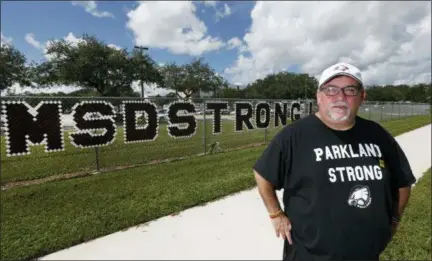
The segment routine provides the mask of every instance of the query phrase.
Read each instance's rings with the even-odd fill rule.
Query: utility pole
[[[147,51],[149,49],[148,47],[138,46],[134,46],[134,49],[137,49],[141,51],[141,55],[143,55],[143,51]],[[141,90],[142,98],[146,98],[144,96],[144,79],[141,78],[140,80]],[[141,73],[140,75],[142,75]]]

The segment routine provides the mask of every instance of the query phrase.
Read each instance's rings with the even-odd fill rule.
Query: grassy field
[[[125,169],[96,175],[46,183],[33,186],[15,188],[2,192],[2,209],[1,222],[2,240],[1,249],[2,259],[22,259],[27,260],[51,253],[82,242],[167,215],[255,186],[251,166],[265,147],[261,147],[250,148],[172,162]],[[430,123],[431,118],[426,116],[386,122],[381,124],[395,136]]]
[[[218,141],[223,150],[235,148],[253,144],[265,142],[265,130],[244,130],[241,134],[234,131],[234,122],[227,120],[222,123],[222,133],[217,135],[212,134],[213,129],[212,120],[207,120],[205,128],[205,141],[204,138],[204,125],[203,120],[199,122],[196,133],[192,138],[184,139],[173,139],[168,135],[166,125],[160,125],[157,139],[152,142],[128,144],[124,143],[123,129],[119,127],[116,137],[115,142],[109,146],[100,148],[100,168],[110,168],[122,166],[127,166],[178,157],[185,157],[205,153],[209,148],[209,144]],[[37,146],[31,147],[31,155],[16,157],[6,157],[6,145],[2,136],[1,154],[2,174],[2,184],[14,181],[37,179],[54,175],[76,172],[91,172],[96,170],[96,154],[94,148],[86,149],[75,148],[70,142],[67,132],[65,135],[65,151],[53,153],[44,153],[44,146]],[[276,128],[272,127],[267,130],[267,140],[272,138],[282,127]],[[274,124],[272,120],[271,127]]]
[[[429,169],[414,188],[408,205],[406,208],[404,216],[399,228],[393,240],[389,244],[386,250],[382,254],[380,258],[382,260],[432,260],[431,247],[432,247],[431,234],[431,169]]]
[[[128,144],[124,143],[123,129],[119,127],[114,144],[99,149],[99,164],[101,169],[110,170],[117,167],[128,167],[167,159],[192,156],[202,154],[209,149],[211,143],[218,141],[222,150],[240,148],[269,141],[282,127],[271,127],[266,130],[245,130],[239,134],[234,131],[234,122],[229,120],[222,121],[222,134],[212,135],[213,126],[212,120],[207,120],[205,128],[203,121],[199,121],[196,134],[192,138],[184,139],[174,139],[169,136],[165,124],[159,125],[159,134],[156,140],[152,142]],[[96,152],[94,148],[82,149],[74,147],[70,142],[68,132],[65,132],[65,151],[53,153],[44,153],[44,146],[32,146],[30,155],[15,157],[6,157],[6,143],[3,136],[1,142],[1,166],[2,172],[1,185],[13,182],[29,180],[70,173],[90,173],[96,170]],[[425,121],[430,120],[430,116],[414,116],[414,124],[421,124]],[[366,118],[371,118],[378,121],[378,114],[375,119],[372,113],[359,114]],[[274,126],[274,121],[272,117],[270,126]]]

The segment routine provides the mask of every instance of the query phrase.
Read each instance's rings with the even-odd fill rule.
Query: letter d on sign
[[[152,103],[145,101],[123,101],[123,107],[124,109],[123,113],[124,119],[123,121],[125,134],[124,135],[125,143],[141,142],[148,141],[152,141],[156,139],[157,135],[158,122],[157,115],[156,106]],[[146,114],[145,121],[145,127],[138,127],[137,116],[138,112],[143,112]]]

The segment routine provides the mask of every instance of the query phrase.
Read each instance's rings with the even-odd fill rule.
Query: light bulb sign
[[[42,101],[34,107],[21,100],[2,101],[1,111],[4,124],[7,156],[21,156],[30,154],[30,146],[39,145],[44,145],[46,153],[51,153],[65,150],[63,110],[61,101]],[[119,127],[115,120],[118,114],[111,102],[95,100],[84,100],[73,105],[71,115],[73,122],[73,130],[69,134],[71,144],[78,148],[88,148],[108,146],[115,141]],[[301,113],[301,105],[297,102],[290,103],[280,102],[273,103],[273,107],[268,102],[259,102],[254,106],[249,102],[239,101],[234,103],[233,132],[241,132],[246,130],[263,129],[271,127],[271,115],[274,114],[273,128],[286,124],[289,118],[293,121],[300,119]],[[157,107],[153,102],[141,100],[125,100],[121,102],[122,108],[121,112],[124,137],[123,143],[128,143],[153,142],[157,139],[160,126]],[[174,101],[168,107],[167,122],[166,126],[168,135],[174,139],[185,139],[193,137],[197,132],[198,121],[197,116],[196,104],[188,101]],[[205,111],[210,113],[213,120],[213,136],[222,133],[222,113],[228,111],[228,102],[224,101],[205,102]],[[145,115],[145,124],[139,125],[140,115]],[[307,112],[312,113],[312,103],[308,103]]]

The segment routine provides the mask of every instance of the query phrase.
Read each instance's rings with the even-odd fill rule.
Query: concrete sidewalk
[[[413,171],[417,179],[422,176],[427,169],[431,167],[431,126],[430,124],[423,127],[396,137],[396,139],[401,146],[407,156]]]
[[[84,260],[96,259],[101,260],[165,259],[188,260],[197,259],[228,260],[281,260],[282,252],[282,240],[276,237],[263,204],[256,189],[251,189],[211,203],[205,206],[188,209],[175,216],[167,216],[154,221],[119,232],[45,256],[42,260],[63,260],[67,259]],[[419,129],[401,135],[396,138],[406,154],[417,179],[431,166],[431,124]],[[281,198],[281,191],[277,194]]]

